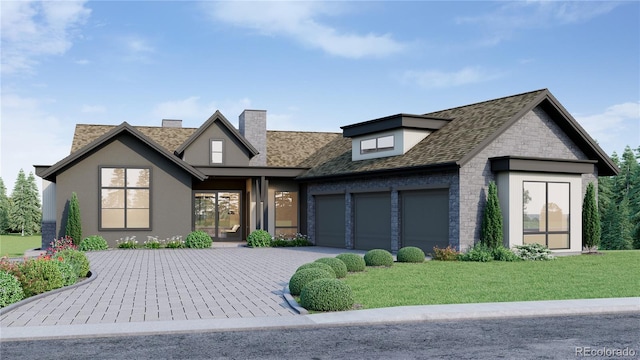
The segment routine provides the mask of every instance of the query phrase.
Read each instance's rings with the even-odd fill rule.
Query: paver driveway
[[[47,296],[8,312],[0,317],[1,327],[112,323],[130,322],[273,316],[290,316],[296,314],[282,298],[282,290],[297,267],[321,257],[334,256],[347,250],[316,247],[300,248],[258,248],[231,247],[206,249],[114,250],[87,253],[91,263],[91,267],[98,277],[89,284]]]

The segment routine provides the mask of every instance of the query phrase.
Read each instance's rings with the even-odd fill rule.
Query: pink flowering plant
[[[66,236],[55,240],[50,243],[50,247],[46,251],[46,256],[54,256],[57,252],[66,250],[68,249],[77,250],[77,246],[73,242],[73,238]]]

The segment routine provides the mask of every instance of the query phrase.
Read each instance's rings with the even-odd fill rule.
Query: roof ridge
[[[340,132],[322,131],[305,131],[285,130],[271,130],[267,129],[267,132],[279,132],[298,133],[302,133],[325,134],[341,134]]]
[[[544,91],[548,91],[548,88],[539,89],[518,94],[510,95],[492,99],[482,101],[455,107],[444,109],[438,110],[423,114],[424,115],[428,115],[441,112],[448,111],[456,109],[460,109],[472,106],[475,106],[483,104],[511,98],[519,97],[535,93]]]

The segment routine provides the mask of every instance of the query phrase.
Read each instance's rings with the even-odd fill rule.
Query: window
[[[150,169],[146,168],[109,168],[105,167],[100,169],[101,177],[101,192],[100,229],[150,229]]]
[[[223,164],[223,140],[211,140],[211,163],[214,164]]]
[[[375,152],[393,150],[394,148],[394,135],[387,135],[389,136],[384,136],[372,139],[361,140],[361,154],[373,153]]]
[[[568,249],[570,246],[569,242],[570,226],[570,183],[542,182],[533,182],[525,181],[523,184],[523,231],[524,233],[523,244],[539,243],[553,249]]]
[[[288,238],[293,238],[298,232],[298,192],[282,191],[275,191],[275,232],[276,236],[282,235]]]

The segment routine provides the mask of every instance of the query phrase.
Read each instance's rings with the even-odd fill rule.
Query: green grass
[[[561,257],[551,261],[492,262],[486,263],[430,261],[420,264],[396,263],[390,268],[367,268],[365,273],[350,273],[344,281],[352,287],[356,303],[366,308],[374,308],[414,305],[551,300],[591,298],[632,297],[640,296],[640,251],[608,251],[603,255],[585,255]]]
[[[29,236],[25,236],[23,237],[18,234],[12,234],[8,235],[0,235],[0,257],[4,256],[13,257],[22,257],[25,251],[30,249],[37,248],[41,248],[41,236],[40,234]]]

